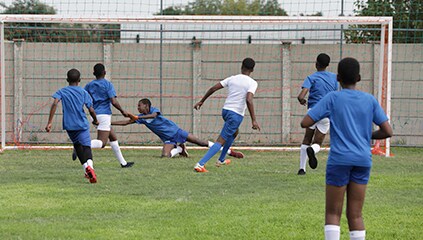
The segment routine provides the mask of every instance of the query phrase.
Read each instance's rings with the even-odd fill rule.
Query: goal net
[[[44,129],[47,121],[53,93],[66,85],[66,71],[76,67],[81,73],[81,87],[94,79],[93,66],[97,63],[103,63],[106,68],[106,77],[114,84],[120,104],[126,111],[136,114],[138,101],[143,98],[150,99],[153,106],[159,108],[162,114],[201,139],[215,140],[222,126],[221,111],[226,94],[226,90],[221,90],[208,99],[199,112],[192,108],[209,88],[226,77],[240,73],[241,61],[246,57],[251,57],[257,62],[252,77],[258,81],[259,86],[254,99],[256,115],[262,131],[258,132],[252,130],[248,110],[235,144],[254,147],[263,146],[296,146],[301,142],[304,132],[298,125],[307,110],[296,101],[304,78],[315,71],[315,59],[319,53],[327,53],[332,59],[327,71],[336,72],[337,63],[344,57],[355,57],[361,64],[362,81],[358,85],[358,89],[375,95],[389,116],[390,112],[392,41],[392,17],[274,17],[232,16],[161,16],[140,18],[134,17],[107,18],[101,17],[73,17],[54,15],[0,15],[1,45],[1,136],[2,150],[10,148],[29,148],[37,146],[69,145],[70,141],[62,128],[62,116],[60,105],[54,118],[52,132],[46,133]],[[160,145],[160,139],[143,126],[135,125],[114,127],[121,145],[134,146]],[[360,30],[357,26],[369,26],[378,38],[359,43],[352,43],[346,40],[350,30],[359,35]],[[379,144],[387,150],[383,153],[388,156],[390,144],[388,140]],[[112,120],[125,119],[114,108]],[[96,129],[92,127],[92,138],[96,137]]]

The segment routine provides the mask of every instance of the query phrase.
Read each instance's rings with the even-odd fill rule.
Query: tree
[[[163,10],[163,15],[240,15],[283,16],[288,16],[287,12],[281,8],[277,0],[251,0],[253,1],[245,0],[197,0],[190,2],[184,6],[171,6]],[[157,13],[154,15],[161,15],[161,13]]]
[[[109,39],[117,41],[120,41],[120,31],[110,31],[113,30],[119,30],[121,26],[117,24],[107,25],[95,25],[73,24],[41,23],[7,23],[5,26],[5,39],[9,40],[18,39],[24,39],[28,42],[85,42],[100,41],[104,39]],[[52,7],[43,3],[38,0],[15,0],[9,7],[3,3],[0,4],[5,9],[1,14],[56,14],[56,10]]]
[[[420,30],[423,29],[423,2],[414,0],[394,0],[390,1],[380,0],[369,0],[366,2],[362,0],[358,0],[354,2],[355,8],[355,13],[359,16],[393,16],[394,22],[393,42],[398,43],[423,43],[423,32]],[[367,25],[351,25],[345,33],[345,38],[347,42],[354,43],[364,43],[372,41],[380,41],[380,26]]]

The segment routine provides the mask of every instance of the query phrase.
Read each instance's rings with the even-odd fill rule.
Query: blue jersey
[[[357,90],[343,89],[343,90],[329,93],[314,106],[307,114],[316,122],[325,117],[329,117],[331,125],[330,140],[330,150],[327,165],[343,165],[354,166],[371,167],[372,163],[371,156],[371,139],[373,123],[380,125],[389,119],[375,98],[371,95]]]
[[[89,124],[84,109],[84,105],[88,108],[93,106],[92,100],[89,94],[82,88],[78,86],[68,86],[57,91],[52,97],[61,101],[62,102],[63,122],[63,129],[71,131],[80,130],[84,130],[89,129]]]
[[[90,94],[93,100],[94,108],[96,114],[108,114],[108,115],[112,114],[111,107],[111,100],[109,99],[116,97],[116,93],[113,84],[109,81],[105,79],[96,79],[87,84],[84,89]]]
[[[145,119],[140,118],[135,122],[139,124],[144,124],[164,142],[173,138],[176,134],[180,128],[172,121],[162,116],[159,109],[152,107],[150,107],[150,112],[147,114],[151,114],[156,113],[158,114],[155,118]],[[139,114],[138,116],[140,117],[146,115],[144,114]]]
[[[312,108],[315,104],[327,94],[332,91],[336,91],[338,88],[337,78],[335,73],[324,71],[318,71],[308,76],[304,81],[302,88],[306,88],[309,89],[308,104],[308,108]]]

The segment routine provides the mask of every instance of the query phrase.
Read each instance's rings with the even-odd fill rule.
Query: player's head
[[[326,54],[324,53],[322,53],[318,55],[316,61],[316,68],[325,68],[329,65],[330,61],[330,57]]]
[[[338,71],[337,78],[339,82],[344,85],[353,85],[360,81],[361,80],[360,71],[360,67],[359,63],[356,59],[348,57],[343,59],[338,63]]]
[[[104,77],[106,73],[104,64],[98,63],[93,67],[94,71],[93,73],[95,77],[96,75],[96,78]]]
[[[76,69],[72,69],[67,72],[67,81],[70,83],[76,83],[80,82],[80,72]]]
[[[138,110],[140,113],[147,114],[150,112],[151,102],[149,99],[145,98],[140,100],[139,99],[138,106]]]
[[[254,72],[252,71],[254,71],[255,63],[255,61],[251,58],[245,58],[242,63],[242,67],[240,68],[244,71]]]

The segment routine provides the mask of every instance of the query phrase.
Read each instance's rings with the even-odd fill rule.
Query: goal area
[[[159,108],[162,114],[184,129],[205,140],[215,140],[222,126],[221,111],[227,90],[220,90],[207,100],[200,111],[193,110],[193,106],[210,87],[226,77],[240,73],[241,63],[245,57],[251,57],[257,62],[252,76],[259,84],[254,100],[256,115],[262,130],[258,132],[251,129],[251,121],[247,111],[235,145],[251,148],[267,147],[271,148],[299,146],[305,133],[299,124],[307,109],[295,100],[304,79],[315,71],[315,59],[319,53],[327,53],[332,59],[327,71],[336,72],[337,63],[344,57],[354,57],[360,62],[362,81],[357,85],[357,89],[374,94],[390,119],[391,113],[392,17],[310,17],[234,16],[164,16],[142,17],[83,17],[52,15],[0,15],[1,150],[9,149],[70,147],[70,141],[62,127],[62,116],[60,103],[53,121],[53,128],[49,134],[45,130],[53,95],[58,89],[67,86],[66,73],[69,69],[76,68],[81,72],[81,88],[93,79],[93,66],[97,63],[103,63],[106,68],[106,78],[112,82],[116,90],[119,103],[126,111],[136,114],[138,101],[143,98],[151,99],[152,106]],[[142,125],[114,126],[121,146],[161,146],[160,139]],[[351,43],[346,40],[346,34],[360,34],[364,28],[373,32],[377,38]],[[390,139],[378,143],[386,156],[390,156]],[[125,118],[114,108],[112,120],[120,120]],[[96,129],[91,126],[91,137],[96,138]],[[324,144],[329,146],[329,135]]]

